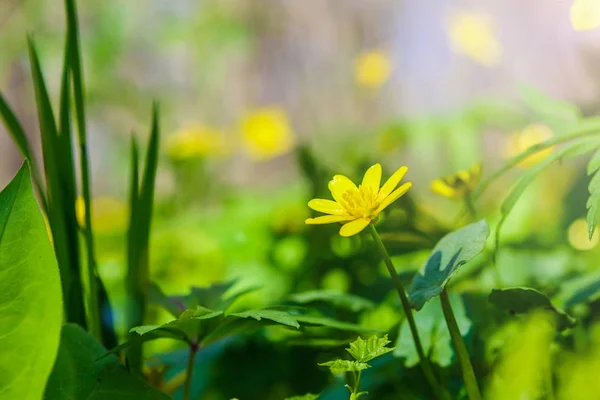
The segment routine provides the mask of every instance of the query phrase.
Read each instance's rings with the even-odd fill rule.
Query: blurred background
[[[279,302],[290,293],[314,288],[357,293],[378,301],[385,300],[376,283],[389,290],[383,274],[371,267],[378,257],[365,253],[360,238],[340,239],[334,227],[321,237],[303,223],[310,214],[305,202],[314,195],[327,196],[326,183],[334,173],[344,173],[356,180],[371,163],[381,162],[387,176],[403,164],[409,167],[408,179],[414,181],[410,206],[436,218],[427,225],[434,238],[450,229],[461,209],[461,204],[430,192],[431,181],[482,162],[484,176],[533,144],[572,130],[578,115],[595,115],[600,101],[600,6],[593,0],[438,1],[434,3],[387,0],[360,1],[228,0],[79,1],[93,187],[93,220],[98,242],[99,267],[117,310],[122,299],[130,140],[133,134],[144,143],[148,134],[152,99],[160,101],[162,138],[151,250],[152,277],[167,293],[185,293],[191,285],[202,286],[229,279],[263,288],[246,296],[246,301],[258,306]],[[507,222],[504,240],[529,244],[527,248],[504,252],[505,280],[517,284],[530,280],[550,284],[582,263],[560,261],[595,252],[596,239],[588,242],[584,220],[588,181],[582,160],[569,160],[553,166],[533,183]],[[35,36],[53,97],[58,97],[64,33],[63,9],[50,0],[0,0],[0,86],[39,152],[38,124],[27,56],[26,34]],[[517,176],[548,154],[542,153],[490,188],[480,203],[482,213],[496,219],[498,205]],[[23,159],[0,125],[0,188],[9,182]],[[413,236],[409,253],[403,245],[392,250],[402,269],[415,270],[427,254],[423,238]],[[387,330],[396,322],[392,299],[359,320]],[[305,389],[307,385],[270,382],[273,399]],[[315,392],[326,381],[327,371],[316,371]],[[518,265],[531,265],[525,273]]]

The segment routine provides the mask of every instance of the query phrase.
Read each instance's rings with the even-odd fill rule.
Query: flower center
[[[360,185],[357,190],[352,189],[348,190],[342,195],[344,206],[350,215],[358,217],[370,217],[378,206],[377,195],[371,188]]]

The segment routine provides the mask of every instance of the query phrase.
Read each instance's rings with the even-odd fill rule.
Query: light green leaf
[[[520,90],[522,98],[528,107],[537,115],[539,119],[555,127],[571,127],[575,126],[582,116],[579,109],[574,105],[565,101],[552,98],[532,87],[528,86],[521,86]]]
[[[129,400],[143,399],[148,400],[167,400],[169,397],[150,386],[141,379],[129,374],[120,361],[113,355],[106,357],[100,357],[107,352],[96,340],[75,324],[67,324],[62,329],[60,350],[53,370],[47,385],[44,400],[77,400],[81,399],[96,400],[110,399]]]
[[[386,347],[390,342],[386,334],[383,338],[378,338],[377,336],[373,336],[366,340],[364,340],[359,336],[356,341],[350,343],[350,348],[346,350],[354,357],[356,361],[365,363],[371,360],[394,350],[396,348],[390,348]]]
[[[532,288],[520,287],[515,288],[493,289],[489,297],[489,301],[497,307],[501,309],[509,311],[511,313],[527,313],[536,310],[547,310],[556,314],[557,318],[557,328],[561,330],[572,327],[576,324],[576,320],[568,314],[554,306],[549,298],[544,294]]]
[[[372,309],[376,304],[370,300],[355,295],[326,290],[314,290],[293,294],[289,297],[291,301],[300,304],[308,304],[322,302],[330,304],[336,307],[347,309],[354,312],[362,311],[366,309]]]
[[[342,374],[348,372],[358,372],[366,369],[371,367],[366,363],[355,361],[345,360],[337,359],[339,360],[331,361],[327,362],[318,364],[320,366],[324,366],[329,367],[333,374]]]
[[[451,365],[454,354],[450,336],[441,306],[439,297],[426,303],[422,309],[417,313],[415,313],[415,321],[418,328],[425,353],[429,355],[431,361],[443,367]],[[407,367],[412,367],[418,364],[419,358],[413,341],[408,323],[404,322],[400,327],[395,349],[393,353],[396,357],[404,358],[404,362]],[[469,333],[472,324],[466,313],[465,307],[461,297],[457,294],[450,292],[449,295],[451,305],[455,315],[460,332],[463,337]]]
[[[304,395],[302,395],[294,396],[286,398],[285,400],[315,400],[319,398],[320,394],[316,394],[308,393]]]
[[[440,294],[448,282],[458,271],[460,267],[483,251],[489,232],[489,227],[485,219],[481,221],[468,225],[443,237],[433,250],[431,254],[413,281],[409,296],[409,302],[419,311],[427,301]]]
[[[0,399],[27,399],[37,400],[42,397],[46,381],[51,371],[58,350],[60,330],[62,322],[62,303],[59,273],[53,249],[49,240],[46,226],[33,194],[28,167],[25,163],[14,178],[0,193],[0,338]]]
[[[600,175],[597,170],[600,169],[600,150],[597,150],[588,163],[587,171],[588,175],[593,175],[588,187],[590,195],[587,201],[586,206],[588,211],[587,216],[588,232],[590,241],[600,220]]]
[[[242,318],[252,318],[258,321],[265,319],[269,320],[285,325],[297,328],[301,327],[300,325],[294,316],[284,311],[267,309],[262,310],[253,310],[237,313],[228,314],[231,316],[234,316]]]

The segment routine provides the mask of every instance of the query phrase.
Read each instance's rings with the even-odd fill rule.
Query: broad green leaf
[[[428,354],[431,361],[443,367],[451,365],[454,356],[454,352],[450,336],[441,306],[439,297],[426,303],[422,309],[417,313],[415,313],[415,319],[425,353]],[[395,344],[394,356],[404,358],[404,364],[408,367],[413,367],[419,363],[419,358],[412,337],[408,323],[406,321],[400,326],[398,338]],[[463,337],[469,333],[472,324],[466,313],[465,307],[461,297],[457,294],[450,292],[449,295],[451,305],[455,315],[460,332]]]
[[[345,360],[337,359],[339,360],[331,361],[327,362],[318,364],[320,366],[324,366],[329,367],[333,374],[342,374],[348,372],[358,372],[366,369],[371,367],[366,363],[355,361]]]
[[[489,301],[497,307],[508,311],[512,314],[517,313],[527,313],[536,310],[547,310],[556,314],[557,318],[557,328],[561,330],[572,327],[576,324],[576,320],[568,314],[554,306],[549,298],[544,294],[532,288],[520,287],[515,288],[493,289],[489,297]]]
[[[373,336],[364,341],[361,337],[358,337],[356,341],[350,343],[350,348],[346,349],[355,359],[356,361],[365,363],[371,360],[394,350],[395,348],[386,347],[390,342],[386,334],[383,338],[378,338],[377,336]]]
[[[419,273],[415,277],[409,295],[409,302],[419,311],[427,301],[440,294],[448,282],[458,271],[460,267],[483,251],[489,232],[489,227],[485,219],[481,221],[468,225],[443,237],[435,247]]]
[[[348,331],[360,333],[382,333],[376,329],[368,328],[363,326],[341,321],[327,317],[310,315],[293,315],[296,320],[304,327],[317,327],[328,328],[343,331]]]
[[[58,349],[60,329],[62,322],[62,303],[60,281],[58,267],[42,215],[35,200],[31,184],[28,165],[24,164],[16,176],[0,193],[0,338],[0,399],[29,399],[36,400],[42,397],[46,381],[51,372]]]
[[[308,393],[304,395],[300,395],[289,397],[288,397],[284,400],[316,400],[319,398],[320,394],[316,394]]]
[[[551,98],[533,87],[527,86],[521,86],[520,90],[522,98],[526,104],[543,122],[547,122],[551,126],[559,128],[564,127],[575,127],[581,116],[579,109],[574,105],[565,101]]]
[[[102,357],[107,351],[95,339],[77,325],[67,323],[62,330],[60,348],[56,362],[46,388],[44,400],[77,400],[81,399],[94,400],[114,399],[125,400],[167,400],[169,397],[155,389],[140,379],[128,373],[126,369],[114,355]]]
[[[358,312],[367,309],[372,309],[375,305],[373,301],[355,295],[326,290],[315,290],[294,294],[293,294],[288,298],[292,301],[299,304],[308,304],[321,302],[331,304],[336,307],[347,309],[354,312]]]
[[[586,206],[588,211],[587,216],[588,232],[590,241],[600,220],[600,175],[597,170],[600,169],[600,150],[597,150],[589,161],[587,169],[588,175],[593,175],[588,187],[590,195],[587,201]]]

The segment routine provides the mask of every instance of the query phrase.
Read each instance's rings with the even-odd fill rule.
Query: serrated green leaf
[[[372,301],[356,295],[337,292],[326,290],[315,290],[293,294],[288,298],[292,301],[299,304],[309,304],[319,302],[327,303],[337,307],[344,308],[354,312],[358,312],[364,310],[373,308],[376,304]]]
[[[600,220],[600,173],[597,172],[600,167],[600,150],[597,150],[589,161],[587,169],[588,176],[594,174],[588,186],[588,190],[590,195],[586,203],[587,213],[587,219],[589,239],[591,239]]]
[[[415,321],[419,331],[424,352],[428,355],[431,361],[443,367],[451,365],[454,355],[454,350],[452,345],[451,338],[443,313],[439,297],[426,303],[418,313],[415,313]],[[404,358],[404,366],[411,367],[418,365],[419,361],[419,357],[414,344],[408,323],[404,322],[400,327],[398,337],[395,344],[395,349],[393,353],[395,357]],[[458,294],[450,292],[449,295],[450,302],[456,318],[460,333],[464,338],[469,332],[472,325],[471,321],[466,314],[465,306],[461,298]]]
[[[309,326],[318,327],[329,328],[338,330],[343,331],[348,331],[360,333],[382,333],[379,330],[365,327],[355,324],[345,322],[326,317],[310,315],[294,315],[294,318],[304,326],[311,327]]]
[[[561,330],[572,327],[576,324],[576,320],[568,314],[554,306],[549,298],[544,294],[532,288],[520,287],[515,288],[493,289],[489,297],[489,301],[497,307],[501,309],[509,311],[511,313],[527,313],[536,310],[546,310],[554,312],[558,319],[557,328]]]
[[[289,397],[288,397],[284,400],[315,400],[319,398],[320,394],[316,394],[308,393],[304,395],[300,395]]]
[[[358,372],[370,368],[370,365],[356,361],[345,360],[337,359],[339,360],[331,361],[327,362],[318,364],[320,366],[324,366],[329,367],[333,374],[342,374],[348,372]]]
[[[134,400],[140,399],[155,400],[168,400],[168,396],[155,389],[137,377],[130,375],[118,359],[113,355],[101,357],[106,351],[97,341],[78,326],[73,324],[67,324],[62,329],[60,349],[55,365],[47,385],[44,399],[49,400],[102,399],[111,399]]]
[[[600,150],[597,150],[592,156],[587,166],[587,175],[591,175],[598,171],[599,168],[600,170]]]
[[[431,254],[413,281],[409,296],[409,302],[419,311],[427,301],[440,294],[448,282],[458,271],[460,267],[483,251],[489,232],[489,227],[485,219],[481,221],[468,225],[443,237],[433,250]]]
[[[46,380],[50,374],[58,350],[60,330],[62,322],[62,303],[59,270],[42,215],[39,209],[34,196],[27,164],[23,164],[16,176],[0,193],[0,338],[0,399],[15,399],[36,400],[42,397]]]
[[[350,348],[346,349],[355,359],[356,361],[365,363],[375,358],[393,351],[396,347],[390,348],[385,346],[392,342],[388,340],[388,336],[386,335],[382,338],[378,338],[377,336],[373,336],[365,340],[360,337],[358,337],[356,341],[350,343]]]
[[[229,314],[230,316],[234,316],[242,318],[252,318],[258,321],[265,319],[273,321],[283,325],[299,328],[300,325],[294,316],[284,311],[267,309],[261,310],[251,310],[243,312]]]

